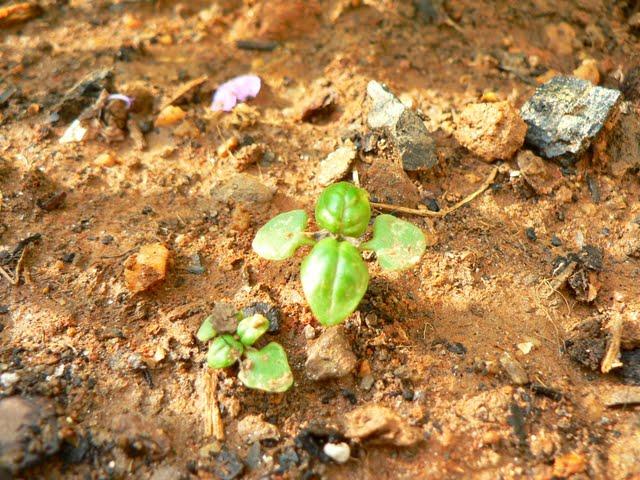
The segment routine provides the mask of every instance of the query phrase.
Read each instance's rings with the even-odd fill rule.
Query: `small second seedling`
[[[283,392],[289,389],[293,383],[293,376],[288,361],[286,353],[281,345],[273,341],[259,350],[253,347],[254,343],[269,329],[269,320],[261,314],[256,314],[241,320],[238,324],[235,334],[218,334],[212,322],[211,317],[207,317],[203,322],[196,335],[198,339],[203,342],[211,341],[207,356],[208,366],[215,369],[227,368],[240,361],[239,379],[246,387],[272,392]]]

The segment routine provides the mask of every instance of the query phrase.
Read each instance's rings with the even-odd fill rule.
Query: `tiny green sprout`
[[[217,337],[210,345],[207,356],[207,363],[212,368],[226,368],[232,365],[239,360],[244,350],[244,345],[229,334],[224,334],[224,335]]]
[[[269,329],[269,320],[261,314],[255,314],[240,321],[237,329],[237,333],[241,342],[246,346],[251,346]]]
[[[371,216],[371,208],[366,191],[347,182],[341,182],[328,186],[319,196],[315,210],[316,224],[328,232],[328,236],[316,243],[312,239],[312,234],[306,232],[308,217],[302,209],[279,214],[262,227],[257,233],[253,243],[253,250],[265,259],[280,260],[292,257],[297,249],[305,245],[314,245],[310,252],[302,262],[300,278],[305,296],[314,315],[324,326],[341,324],[358,306],[367,290],[369,279],[368,269],[362,258],[361,252],[367,250],[374,251],[381,268],[390,271],[408,269],[419,261],[426,248],[426,240],[423,232],[411,223],[386,214],[378,216],[374,222],[372,239],[361,244],[357,239],[366,232]]]
[[[271,392],[283,392],[289,389],[293,383],[293,377],[285,351],[278,343],[272,342],[259,350],[251,346],[266,333],[269,327],[269,320],[261,314],[255,314],[243,319],[241,314],[237,314],[240,320],[234,335],[228,334],[217,335],[211,321],[211,317],[205,318],[196,335],[199,340],[204,342],[212,340],[207,355],[207,363],[210,368],[218,369],[230,367],[245,357],[240,366],[238,377],[246,387]]]
[[[203,322],[198,331],[196,337],[199,341],[204,342],[209,341],[217,335],[217,332],[212,323],[212,316],[208,316]]]

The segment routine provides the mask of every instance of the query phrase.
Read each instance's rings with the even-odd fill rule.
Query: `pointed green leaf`
[[[356,309],[367,289],[369,277],[368,271],[359,251],[348,242],[339,242],[332,238],[325,238],[317,244],[303,261],[301,267],[301,280],[305,296],[316,318],[325,326],[331,326],[341,323]]]
[[[411,223],[387,214],[378,215],[374,223],[372,240],[361,245],[363,249],[375,251],[379,262],[384,270],[402,270],[410,267],[419,261],[426,248],[426,240],[423,231]]]
[[[246,358],[241,364],[240,370],[238,376],[242,383],[249,388],[263,390],[269,392],[283,392],[289,389],[293,383],[293,376],[288,361],[286,353],[280,344],[272,342],[259,351],[252,348],[246,350]]]
[[[307,227],[308,221],[308,216],[304,210],[296,210],[282,213],[273,218],[262,227],[258,231],[252,243],[253,250],[262,257],[271,260],[283,260],[291,257],[300,246],[315,243],[303,233]]]
[[[215,337],[217,334],[216,330],[212,323],[212,318],[211,314],[210,316],[206,317],[199,329],[196,335],[197,339],[202,342],[208,341]]]
[[[255,314],[244,319],[238,324],[237,333],[241,342],[247,346],[252,346],[268,329],[270,324],[267,318],[260,314]]]
[[[231,366],[240,358],[245,347],[231,335],[226,334],[216,338],[210,345],[207,356],[207,362],[209,367],[217,369]]]

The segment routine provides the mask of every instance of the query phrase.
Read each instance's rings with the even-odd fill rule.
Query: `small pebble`
[[[345,463],[349,460],[350,456],[350,448],[348,444],[342,442],[340,443],[326,443],[323,448],[324,453],[336,462],[341,464]]]
[[[306,325],[303,330],[303,333],[306,339],[309,340],[313,339],[316,335],[315,328],[311,325]]]
[[[373,376],[369,374],[370,375],[365,375],[362,379],[360,383],[360,388],[366,391],[369,391],[372,387],[375,381],[374,377]]]
[[[466,347],[461,343],[457,342],[452,342],[454,343],[447,342],[446,346],[447,350],[458,355],[464,355],[468,352],[467,351]]]
[[[112,243],[114,239],[114,237],[110,235],[104,235],[100,240],[103,245],[108,245]]]
[[[190,258],[190,263],[187,268],[188,273],[199,275],[203,274],[207,271],[202,264],[200,256],[198,253],[194,253]]]
[[[553,235],[551,239],[551,243],[553,246],[558,247],[562,245],[562,241],[555,235]]]
[[[533,227],[529,227],[525,229],[525,233],[528,239],[532,241],[536,241],[537,239],[537,235],[534,228]]]
[[[20,378],[18,374],[14,372],[7,372],[0,375],[0,384],[2,387],[9,388],[16,384],[19,380],[19,378]]]
[[[414,392],[413,390],[409,388],[405,388],[404,390],[403,388],[402,395],[403,399],[407,401],[413,401],[414,399]]]
[[[426,198],[423,202],[426,206],[428,210],[434,212],[438,212],[440,211],[440,207],[436,199],[430,198]]]
[[[67,253],[63,255],[62,260],[63,262],[68,264],[72,263],[75,257],[75,253]]]

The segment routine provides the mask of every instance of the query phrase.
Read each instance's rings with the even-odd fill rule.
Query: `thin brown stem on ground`
[[[499,169],[495,167],[480,187],[475,191],[449,208],[437,212],[426,210],[422,210],[384,203],[371,202],[372,207],[382,210],[387,211],[404,213],[427,217],[435,217],[442,218],[468,203],[472,201],[490,187],[494,180]]]

